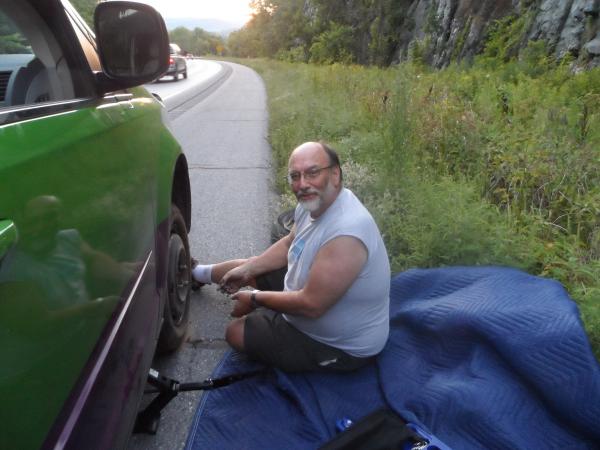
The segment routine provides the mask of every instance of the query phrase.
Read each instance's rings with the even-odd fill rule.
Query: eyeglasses
[[[333,167],[333,165],[328,166],[319,168],[320,167],[314,167],[307,170],[303,172],[297,171],[290,172],[286,175],[286,179],[289,184],[298,183],[303,175],[305,180],[313,180],[317,178],[323,169],[324,170]]]

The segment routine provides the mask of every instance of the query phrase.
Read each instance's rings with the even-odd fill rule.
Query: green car
[[[191,276],[188,238],[191,216],[191,197],[186,158],[164,122],[166,113],[160,102],[139,85],[159,78],[168,68],[169,55],[168,36],[162,17],[150,6],[129,2],[102,2],[95,11],[95,35],[66,0],[1,0],[0,7],[0,449],[69,448],[124,448],[130,435],[155,350],[173,351],[184,341],[187,326]]]

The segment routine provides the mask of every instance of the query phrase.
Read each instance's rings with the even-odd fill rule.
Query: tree
[[[177,27],[169,33],[170,41],[178,44],[184,51],[197,55],[203,55],[207,54],[220,55],[224,54],[224,39],[219,35],[205,31],[201,28],[195,28],[194,30],[190,30],[184,27]]]
[[[22,35],[18,31],[11,22],[4,14],[0,13],[0,54],[8,54],[31,53],[28,43]]]
[[[93,29],[94,25],[93,24],[93,14],[96,6],[99,2],[99,0],[70,0],[72,5],[78,12],[90,27]]]
[[[181,49],[187,52],[196,53],[194,43],[195,39],[194,34],[192,31],[185,27],[180,26],[176,28],[169,32],[169,39],[170,41],[179,45]]]
[[[228,42],[229,48],[232,53],[239,56],[277,56],[290,60],[302,60],[302,55],[310,54],[311,61],[328,62],[354,62],[365,64],[390,65],[397,48],[399,33],[407,12],[413,0],[257,0],[251,3],[254,10],[253,17],[243,29],[231,35]]]
[[[353,38],[353,31],[351,27],[346,25],[342,25],[332,22],[328,29],[315,38],[310,48],[310,62],[325,64],[331,64],[337,62],[345,63],[347,64],[353,62],[354,56],[351,49]]]

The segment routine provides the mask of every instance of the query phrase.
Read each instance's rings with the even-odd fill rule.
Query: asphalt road
[[[219,63],[222,67],[208,75],[211,69],[205,67],[195,73],[190,69],[188,79],[176,82],[152,84],[147,87],[162,96],[169,111],[172,131],[180,143],[188,159],[193,201],[190,241],[192,255],[202,262],[213,262],[240,257],[246,257],[259,253],[268,247],[270,228],[275,212],[273,208],[275,196],[272,186],[271,150],[267,140],[268,122],[265,88],[259,76],[249,68],[231,63]],[[192,294],[191,317],[188,339],[176,354],[155,359],[154,367],[163,374],[183,382],[204,380],[209,377],[228,349],[224,336],[225,327],[230,319],[231,301],[212,286],[205,286],[199,291]],[[131,437],[129,450],[182,449],[202,393],[184,392],[171,401],[163,411],[158,432],[155,436],[136,434]],[[195,69],[205,61],[192,61]],[[145,396],[145,403],[152,397]]]

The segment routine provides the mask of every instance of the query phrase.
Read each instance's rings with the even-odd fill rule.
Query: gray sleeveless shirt
[[[342,298],[320,317],[315,319],[284,313],[284,318],[302,332],[316,340],[345,351],[353,356],[364,357],[375,355],[383,349],[389,333],[389,304],[390,268],[387,253],[379,230],[371,215],[351,191],[344,188],[330,207],[318,219],[312,219],[309,212],[297,206],[295,213],[296,234],[288,253],[288,270],[285,280],[285,291],[301,290],[306,283],[313,260],[321,247],[329,241],[340,236],[351,236],[360,240],[367,248],[368,258],[359,275]]]

